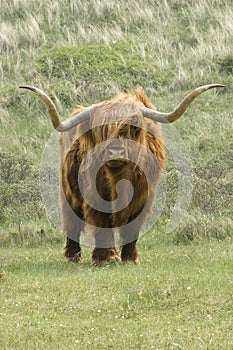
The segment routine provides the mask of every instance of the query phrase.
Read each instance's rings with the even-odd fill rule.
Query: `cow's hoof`
[[[92,255],[92,262],[94,266],[105,266],[111,262],[115,262],[119,260],[120,259],[115,248],[95,248]]]
[[[68,262],[71,262],[76,263],[81,262],[82,258],[81,260],[81,252],[77,252],[75,255],[71,256],[69,256],[65,254],[65,257]]]
[[[102,267],[108,265],[109,261],[109,259],[107,260],[101,260],[93,259],[92,261],[92,265],[96,267]]]
[[[110,257],[104,260],[94,259],[92,259],[92,262],[93,266],[100,267],[105,266],[116,263],[121,261],[121,258],[117,255],[113,255],[115,256],[108,256]]]
[[[137,257],[135,258],[129,258],[121,259],[123,263],[132,263],[136,265],[139,265],[139,258]]]
[[[118,255],[117,250],[115,248],[111,248],[110,252],[110,256],[109,257],[110,261],[115,262],[121,261],[121,259]]]
[[[108,261],[113,262],[120,262],[121,260],[121,258],[117,255],[113,255],[115,256],[110,256],[110,260]]]
[[[139,263],[137,247],[136,246],[136,241],[130,243],[129,244],[123,245],[121,252],[121,258],[122,262],[132,262],[137,265]]]

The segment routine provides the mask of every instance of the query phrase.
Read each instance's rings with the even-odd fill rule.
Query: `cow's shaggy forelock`
[[[107,140],[114,139],[119,137],[123,137],[129,139],[133,137],[132,131],[135,127],[139,128],[143,126],[143,117],[141,113],[137,110],[135,105],[117,102],[110,102],[102,105],[97,106],[91,111],[90,116],[90,126],[94,138],[95,144],[99,144]]]

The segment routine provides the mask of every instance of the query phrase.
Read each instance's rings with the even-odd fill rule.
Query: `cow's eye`
[[[141,128],[140,130],[140,128],[135,126],[131,126],[131,134],[132,138],[136,139],[136,137],[137,139],[140,133]]]

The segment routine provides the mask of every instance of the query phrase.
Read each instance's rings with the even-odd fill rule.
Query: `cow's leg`
[[[98,212],[98,211],[88,207],[88,213],[86,214],[88,218],[88,224],[89,224],[95,227],[94,235],[95,241],[95,247],[93,251],[92,256],[93,265],[101,266],[107,263],[111,260],[117,260],[118,258],[117,252],[115,247],[114,234],[112,226],[112,218],[111,214],[107,214],[102,212]]]
[[[137,245],[136,247],[137,240],[136,240],[133,242],[129,243],[122,246],[121,257],[122,261],[133,261],[136,265],[138,262],[138,254]]]
[[[67,202],[63,207],[62,213],[63,215],[63,232],[66,234],[67,238],[65,246],[64,255],[67,259],[68,261],[73,262],[77,262],[81,261],[81,255],[80,238],[81,230],[83,229],[84,223],[82,219],[81,218],[81,207],[80,207],[76,209],[76,213],[75,214]]]
[[[97,228],[95,232],[95,247],[92,254],[92,260],[94,265],[99,266],[105,265],[107,263],[111,261],[109,260],[119,260],[118,256],[117,251],[115,247],[114,236],[113,229],[109,228]]]
[[[149,208],[152,202],[151,197],[149,197],[148,199],[147,197],[147,202],[138,209],[137,213],[135,213],[129,217],[128,222],[127,224],[123,225],[120,229],[120,234],[122,250],[121,251],[121,257],[122,261],[133,261],[136,265],[139,261],[138,256],[137,246],[137,242],[139,235],[140,230],[144,221]]]
[[[128,233],[127,230],[123,229],[121,229],[120,232],[122,245],[121,254],[121,260],[124,261],[133,261],[136,265],[138,262],[138,256],[137,243],[139,232],[134,232],[134,234],[131,233],[133,232]],[[131,239],[134,239],[132,242]]]
[[[77,262],[81,260],[80,236],[84,226],[83,211],[83,201],[79,187],[79,182],[76,180],[79,173],[80,161],[78,155],[79,149],[80,147],[78,138],[71,146],[66,154],[65,148],[66,138],[60,138],[60,152],[61,166],[60,189],[60,195],[62,206],[62,228],[67,237],[64,254],[68,261]]]
[[[137,221],[139,220],[136,219],[130,223],[120,228],[120,235],[122,248],[121,253],[121,257],[122,261],[131,261],[135,263],[136,265],[138,262],[138,258],[137,241],[139,236],[139,232],[141,225],[143,221],[143,217],[142,220]]]
[[[68,237],[67,238],[64,253],[64,255],[67,259],[68,261],[73,262],[77,262],[81,261],[81,248],[79,242],[74,241]]]

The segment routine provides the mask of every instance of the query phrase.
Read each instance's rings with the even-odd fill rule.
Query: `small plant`
[[[233,56],[229,55],[223,58],[218,60],[218,62],[220,69],[219,67],[220,72],[227,73],[225,74],[233,75]]]

